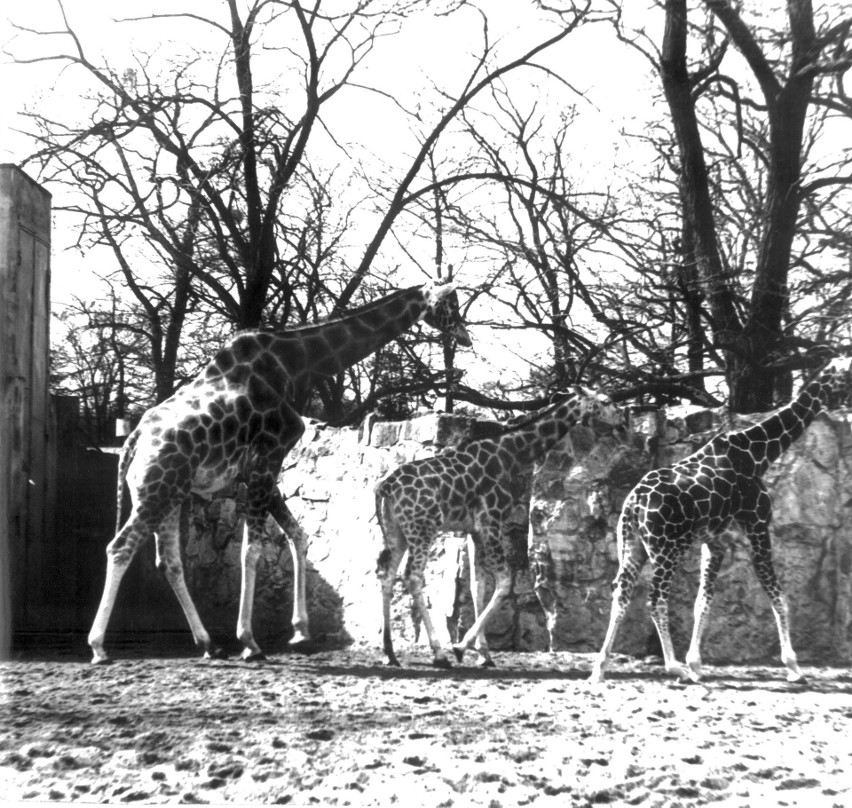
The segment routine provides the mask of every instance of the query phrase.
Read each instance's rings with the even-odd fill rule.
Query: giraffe
[[[670,466],[648,472],[633,489],[624,502],[616,530],[620,563],[614,585],[612,608],[604,643],[594,662],[591,681],[603,682],[615,636],[629,603],[636,578],[649,558],[653,568],[650,599],[651,614],[661,642],[666,671],[685,681],[701,680],[701,642],[727,542],[738,532],[748,540],[755,574],[771,601],[780,640],[781,658],[787,669],[787,680],[793,682],[803,679],[790,638],[788,606],[774,572],[769,529],[773,505],[762,477],[768,467],[802,434],[838,388],[843,389],[849,380],[851,359],[838,358],[831,361],[805,385],[794,400],[759,423],[742,430],[719,434],[691,455]],[[687,548],[696,540],[702,542],[700,586],[694,606],[694,624],[685,666],[676,661],[669,629],[668,602],[671,579]]]
[[[471,552],[471,578],[476,615],[475,622],[453,649],[458,662],[475,643],[483,666],[494,666],[485,639],[485,625],[511,589],[511,577],[507,559],[507,522],[521,492],[516,490],[519,476],[554,447],[574,424],[593,418],[617,427],[626,427],[626,415],[604,394],[577,386],[559,401],[518,422],[497,437],[467,441],[436,456],[405,463],[386,476],[376,487],[376,514],[385,542],[377,563],[383,602],[383,646],[389,665],[400,666],[393,648],[391,633],[391,599],[395,576],[405,552],[409,552],[403,580],[423,623],[433,655],[433,666],[446,668],[452,666],[436,636],[424,593],[424,572],[429,548],[439,532],[454,530],[468,532]],[[491,600],[485,605],[485,571],[493,573],[495,586]]]
[[[119,467],[117,534],[106,549],[107,567],[103,594],[88,639],[95,664],[110,661],[104,650],[105,633],[122,578],[136,550],[155,533],[157,566],[165,575],[180,602],[196,643],[208,658],[223,656],[204,629],[185,582],[180,555],[180,510],[192,493],[206,497],[237,480],[246,483],[247,509],[241,549],[241,589],[237,634],[244,647],[241,656],[247,660],[264,658],[252,632],[252,612],[256,573],[266,515],[270,514],[287,537],[294,563],[293,644],[309,639],[305,592],[307,537],[287,507],[276,485],[284,458],[303,434],[305,426],[293,403],[310,388],[316,377],[337,374],[369,355],[421,320],[468,347],[471,340],[460,318],[457,295],[452,284],[411,286],[349,311],[337,319],[280,331],[246,331],[233,337],[194,380],[165,401],[148,410],[123,446]],[[125,481],[131,494],[132,512],[122,528],[119,519]]]

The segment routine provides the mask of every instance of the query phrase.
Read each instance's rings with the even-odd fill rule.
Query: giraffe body
[[[458,659],[475,644],[484,665],[493,665],[484,636],[488,620],[509,593],[512,581],[507,557],[509,517],[522,492],[518,490],[518,478],[562,439],[570,427],[591,416],[616,426],[624,426],[624,414],[602,394],[578,388],[571,395],[520,422],[498,437],[469,441],[436,456],[403,464],[383,479],[376,487],[376,510],[384,541],[377,568],[383,597],[383,645],[389,664],[399,665],[391,638],[391,598],[395,576],[404,555],[408,553],[403,579],[425,626],[435,666],[447,668],[450,664],[435,633],[424,593],[424,573],[430,546],[441,531],[464,531],[470,536],[471,572],[476,619],[466,634],[453,648]],[[494,592],[486,606],[485,602],[486,571],[494,576]]]
[[[701,673],[701,638],[705,630],[719,570],[728,544],[739,534],[748,541],[754,570],[772,605],[778,628],[782,659],[791,682],[803,678],[790,639],[788,607],[775,573],[770,538],[772,502],[763,479],[766,468],[800,436],[824,406],[830,393],[848,382],[850,359],[835,359],[801,390],[796,399],[759,423],[745,429],[715,436],[705,446],[671,466],[646,473],[624,501],[617,528],[617,536],[620,565],[614,584],[613,603],[606,638],[593,666],[592,681],[603,681],[611,648],[627,607],[638,574],[649,559],[653,569],[649,607],[661,641],[666,670],[684,680],[699,681]],[[701,542],[701,579],[694,609],[694,626],[685,666],[676,660],[669,630],[668,601],[672,578],[686,551],[696,541]]]
[[[89,637],[94,663],[108,661],[102,644],[122,577],[138,548],[156,534],[156,562],[170,583],[184,611],[196,643],[209,656],[221,655],[206,632],[185,584],[179,542],[180,512],[192,493],[207,497],[237,480],[246,484],[247,506],[241,556],[242,568],[240,605],[237,634],[244,646],[243,657],[249,659],[263,656],[253,637],[251,621],[256,572],[266,517],[271,515],[288,539],[294,562],[293,643],[309,638],[305,594],[306,536],[288,509],[276,485],[284,458],[302,435],[305,427],[294,403],[310,389],[317,376],[336,374],[366,357],[420,320],[453,335],[463,346],[471,343],[459,317],[457,297],[450,284],[434,287],[413,287],[357,308],[337,320],[279,332],[250,331],[236,335],[218,353],[198,377],[167,400],[148,410],[124,444],[119,464],[118,517],[120,521],[123,485],[128,484],[132,506],[130,516],[107,548],[107,570],[103,595]]]

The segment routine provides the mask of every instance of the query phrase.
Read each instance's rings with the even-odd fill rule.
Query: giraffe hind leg
[[[186,584],[183,566],[180,555],[180,532],[182,519],[189,514],[190,499],[186,499],[171,511],[162,522],[156,534],[156,561],[158,569],[164,574],[179,602],[189,625],[196,646],[202,649],[206,659],[223,659],[228,657],[222,649],[214,645],[202,622]]]
[[[407,543],[400,527],[395,519],[388,499],[379,488],[376,492],[376,515],[384,546],[377,559],[376,574],[380,584],[382,599],[382,643],[388,666],[400,667],[400,663],[394,651],[392,635],[392,596],[395,579],[399,566],[407,548]]]
[[[125,524],[106,548],[107,561],[104,588],[96,615],[87,639],[93,653],[92,664],[106,664],[111,661],[104,648],[105,635],[121,582],[137,550],[154,532],[145,525],[135,510]]]
[[[620,561],[614,584],[609,622],[605,637],[600,650],[595,659],[589,680],[594,684],[600,684],[604,681],[613,645],[619,628],[626,613],[637,578],[649,557],[642,542],[620,522],[619,533]]]
[[[395,542],[382,549],[377,561],[377,576],[380,581],[382,597],[382,634],[383,648],[388,664],[395,667],[401,667],[393,647],[391,612],[393,587],[396,574],[406,549]],[[386,546],[389,540],[386,538]]]
[[[710,608],[715,591],[715,585],[724,556],[724,546],[715,542],[709,541],[701,544],[701,571],[700,584],[694,607],[694,619],[692,637],[685,661],[690,673],[689,678],[693,681],[699,681],[701,676],[702,661],[701,656],[701,640],[707,625]]]

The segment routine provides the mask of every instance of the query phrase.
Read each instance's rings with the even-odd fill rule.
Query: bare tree
[[[385,34],[393,33],[407,16],[424,12],[426,0],[400,4],[383,0],[354,0],[342,6],[317,3],[310,7],[281,0],[253,0],[243,13],[235,0],[227,0],[204,15],[180,11],[121,20],[126,25],[194,23],[221,44],[212,56],[189,48],[164,69],[153,56],[133,55],[130,65],[103,65],[89,55],[60,0],[56,0],[68,49],[29,57],[23,44],[14,55],[19,63],[55,61],[80,73],[90,82],[89,119],[85,124],[53,120],[44,112],[30,113],[39,147],[31,160],[46,183],[67,183],[83,193],[68,207],[82,218],[80,246],[105,245],[114,253],[122,280],[146,318],[152,354],[156,355],[158,401],[173,392],[186,318],[210,312],[235,328],[298,324],[344,310],[355,298],[381,291],[387,283],[372,265],[388,235],[403,226],[401,216],[418,198],[418,184],[429,185],[428,157],[462,111],[496,82],[517,69],[537,66],[536,58],[565,39],[590,16],[591,3],[582,4],[545,39],[514,58],[498,64],[483,16],[483,47],[461,92],[430,120],[417,121],[420,142],[408,167],[394,174],[386,208],[354,269],[339,246],[355,212],[342,203],[336,187],[341,170],[308,160],[308,143],[337,144],[329,106],[341,92],[368,92],[354,77]],[[349,377],[324,381],[311,395],[332,418],[342,416]],[[276,63],[276,74],[300,80],[283,88],[260,82],[259,54]],[[139,272],[140,255],[156,272]],[[20,29],[20,33],[42,38],[46,33]],[[344,165],[350,156],[339,147]],[[459,0],[442,11],[466,4]]]
[[[673,149],[667,156],[668,167],[675,178],[682,221],[674,261],[680,301],[690,322],[691,370],[698,371],[699,355],[717,352],[725,369],[732,410],[743,412],[767,410],[789,389],[789,378],[778,365],[809,342],[793,312],[791,272],[799,262],[797,240],[827,187],[836,193],[849,184],[848,156],[841,159],[846,171],[837,174],[837,158],[808,162],[827,142],[818,136],[824,121],[821,111],[840,94],[830,87],[852,63],[849,40],[850,20],[843,10],[830,4],[817,16],[809,0],[789,0],[785,16],[774,9],[743,9],[725,0],[705,0],[691,10],[687,0],[667,0],[656,5],[663,11],[663,32],[659,50],[648,33],[618,27],[619,35],[647,56],[660,76],[673,130]],[[736,49],[746,66],[741,69],[731,55]]]

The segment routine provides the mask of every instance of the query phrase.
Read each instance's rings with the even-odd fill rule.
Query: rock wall
[[[375,519],[374,486],[386,473],[405,461],[435,454],[445,446],[498,429],[497,425],[452,416],[431,414],[410,421],[394,423],[364,423],[359,429],[333,429],[316,422],[308,423],[305,434],[287,458],[279,484],[291,510],[309,536],[307,594],[312,635],[333,644],[361,641],[380,643],[381,599],[375,564],[382,546],[380,529]],[[242,534],[242,503],[238,494],[195,503],[193,520],[185,552],[187,580],[207,628],[223,638],[234,635],[240,587],[240,541]],[[266,540],[258,567],[254,623],[255,635],[263,645],[288,639],[292,612],[292,561],[288,545],[271,519],[267,523]],[[465,537],[449,535],[433,548],[433,561],[428,568],[430,592],[435,603],[447,603],[453,610],[459,557]],[[406,600],[400,597],[394,614],[400,639],[416,634]],[[437,609],[435,616],[440,627],[444,624]]]
[[[606,631],[611,603],[612,581],[618,567],[614,532],[622,501],[640,476],[653,465],[669,464],[702,446],[716,431],[753,423],[757,417],[723,424],[719,412],[702,411],[692,416],[640,423],[633,445],[617,447],[609,440],[595,442],[578,429],[552,454],[534,476],[530,517],[530,560],[548,628],[547,639],[552,650],[596,651]],[[833,664],[852,661],[852,437],[849,413],[822,414],[806,432],[767,472],[766,480],[774,500],[773,546],[777,572],[791,604],[793,643],[801,659]],[[703,646],[705,661],[746,661],[770,658],[778,654],[777,630],[769,602],[755,578],[746,545],[737,539],[725,557]],[[614,650],[635,655],[657,652],[658,643],[647,607],[650,568],[646,567],[636,586],[628,614],[619,633]],[[672,636],[680,657],[685,654],[692,626],[692,608],[697,590],[700,553],[697,544],[688,554],[674,582],[671,603]]]
[[[615,525],[622,500],[647,469],[685,456],[723,427],[719,412],[703,411],[644,418],[627,444],[578,426],[533,472],[513,522],[515,582],[512,597],[489,627],[489,641],[494,649],[596,651],[608,622],[612,583],[617,567]],[[382,540],[374,514],[373,486],[387,471],[408,460],[433,454],[445,446],[498,429],[497,424],[432,413],[403,423],[366,423],[359,429],[332,429],[313,422],[287,460],[280,484],[289,506],[309,536],[308,604],[312,633],[330,643],[367,642],[380,648],[380,592],[374,571]],[[776,565],[791,604],[794,645],[803,661],[844,664],[852,658],[852,414],[822,414],[797,443],[770,468],[766,478],[775,500],[774,541]],[[188,579],[206,623],[216,633],[233,636],[239,592],[239,497],[197,504],[186,550]],[[769,604],[751,569],[746,546],[737,541],[725,559],[704,644],[705,661],[749,661],[778,655],[777,631]],[[436,542],[426,580],[436,624],[449,638],[472,622],[465,537],[451,534]],[[258,576],[254,626],[260,642],[268,644],[288,637],[292,602],[290,553],[271,520]],[[640,578],[614,650],[635,655],[657,652],[656,636],[646,608],[649,574],[647,568]],[[671,607],[673,638],[681,657],[688,645],[699,560],[698,547],[691,551],[675,581]],[[399,584],[394,609],[394,632],[401,651],[418,637],[418,623]]]

